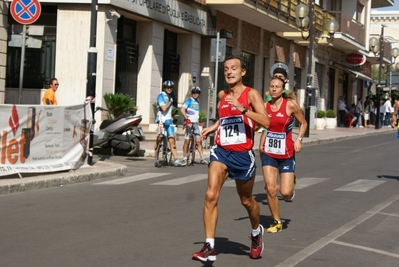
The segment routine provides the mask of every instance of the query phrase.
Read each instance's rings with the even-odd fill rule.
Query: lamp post
[[[377,90],[376,95],[377,93],[376,108],[376,116],[375,129],[379,129],[380,127],[380,111],[381,85],[382,71],[383,59],[384,45],[383,41],[384,37],[384,27],[386,27],[386,25],[382,24],[381,27],[381,34],[379,39],[375,37],[370,38],[369,42],[370,48],[371,51],[375,54],[379,53],[379,68],[378,81]]]
[[[389,95],[391,98],[392,81],[392,72],[391,65],[394,65],[394,68],[397,69],[398,69],[399,65],[399,63],[395,64],[397,56],[399,55],[399,49],[395,47],[396,48],[391,49],[391,55],[393,58],[392,62],[389,67]]]
[[[305,119],[307,122],[307,128],[304,137],[309,137],[310,127],[310,104],[314,90],[312,87],[313,77],[312,71],[313,67],[313,56],[315,31],[314,26],[314,0],[309,1],[309,6],[302,4],[297,5],[295,11],[297,17],[295,22],[301,31],[301,35],[304,40],[309,39],[308,58],[308,68],[306,88],[305,109]],[[324,23],[324,15],[323,17],[323,23],[324,31],[321,37],[326,39],[328,44],[332,41],[335,33],[339,27],[338,23],[334,20],[330,20]],[[303,33],[303,32],[310,32],[306,38]],[[327,33],[328,35],[323,34]]]

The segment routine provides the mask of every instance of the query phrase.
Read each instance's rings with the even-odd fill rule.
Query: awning
[[[369,83],[378,84],[378,81],[373,80],[372,78],[365,75],[361,73],[350,69],[342,66],[339,66],[339,68],[340,68],[355,75],[355,78],[363,80],[369,82]]]

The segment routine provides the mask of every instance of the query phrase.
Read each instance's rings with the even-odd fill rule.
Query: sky
[[[394,6],[381,8],[377,8],[376,10],[383,11],[389,11],[394,10],[399,11],[399,0],[395,0]]]

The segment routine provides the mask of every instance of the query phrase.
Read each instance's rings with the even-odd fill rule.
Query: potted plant
[[[332,129],[336,128],[337,123],[336,114],[334,111],[334,110],[329,109],[331,110],[327,110],[326,115],[326,129]]]
[[[199,117],[198,122],[199,120],[199,126],[203,126],[204,123],[206,119],[206,112],[203,110],[199,112]]]
[[[118,93],[112,94],[114,93],[106,93],[103,97],[107,107],[108,111],[108,115],[109,119],[114,119],[125,113],[133,113],[138,109],[136,105],[135,99],[130,96],[126,94]]]
[[[321,130],[323,130],[325,128],[326,124],[326,112],[322,110],[317,110],[316,112],[316,116],[315,123],[316,129]]]

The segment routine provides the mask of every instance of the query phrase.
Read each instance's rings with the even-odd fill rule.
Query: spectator
[[[368,128],[368,125],[367,124],[370,119],[370,103],[369,96],[366,96],[366,100],[364,102],[364,114],[363,112],[364,126],[366,128]]]
[[[56,90],[57,91],[59,84],[57,79],[55,78],[51,78],[49,87],[50,86],[46,91],[42,99],[43,105],[57,105],[57,100],[55,94]]]
[[[391,103],[392,98],[390,96],[385,102],[384,104],[385,108],[385,121],[384,125],[385,127],[389,127],[390,125],[390,121],[392,113],[393,113],[392,102]]]
[[[345,117],[347,112],[346,107],[344,96],[340,96],[338,102],[338,106],[340,122],[340,127],[345,127]]]
[[[363,105],[362,107],[361,98],[358,98],[358,101],[356,107],[356,112],[355,114],[357,118],[357,122],[356,127],[359,128],[365,128],[362,125]]]

